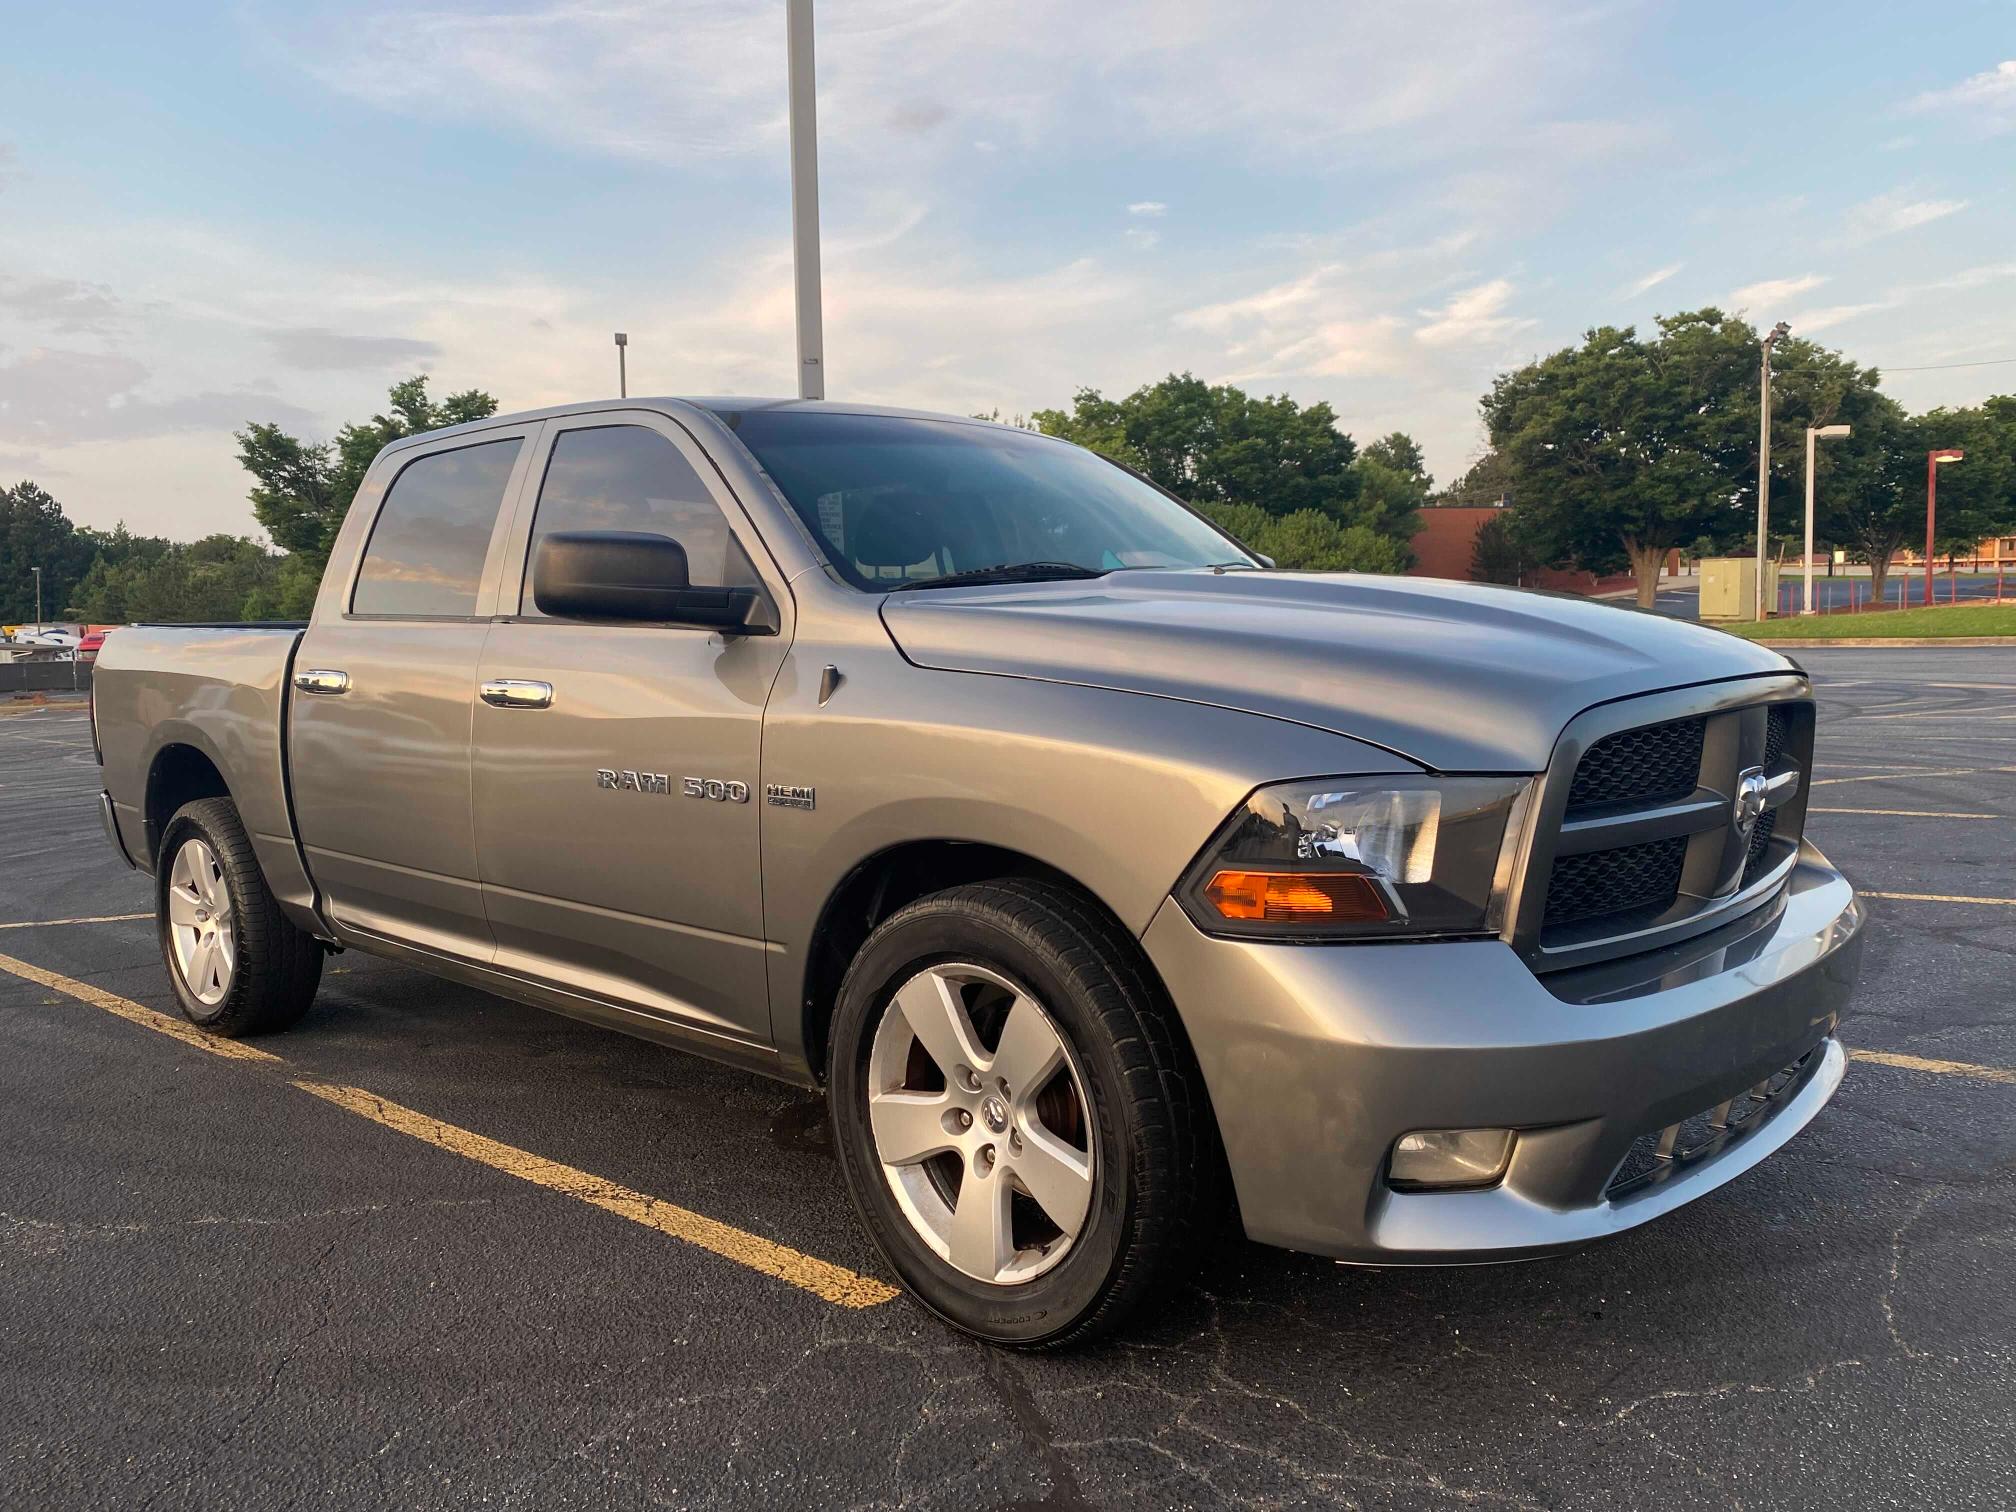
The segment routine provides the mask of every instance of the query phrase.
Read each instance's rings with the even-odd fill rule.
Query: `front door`
[[[488,960],[494,946],[480,898],[471,815],[470,725],[482,645],[489,631],[505,523],[501,508],[529,455],[537,427],[520,427],[403,455],[386,488],[374,476],[360,493],[330,568],[345,579],[325,586],[313,623],[297,653],[289,709],[290,769],[298,829],[327,912],[336,923],[456,957]]]
[[[701,1029],[763,1044],[769,1041],[759,858],[761,728],[764,705],[789,640],[789,599],[754,533],[691,439],[664,416],[617,410],[549,426],[537,493],[513,530],[522,580],[506,583],[477,678],[496,702],[477,701],[473,738],[476,847],[486,910],[497,938],[496,964],[571,991],[651,1011]],[[694,586],[757,586],[777,607],[786,634],[744,637],[656,624],[589,623],[543,617],[533,602],[530,565],[544,536],[568,530],[632,530],[671,536],[685,548]]]

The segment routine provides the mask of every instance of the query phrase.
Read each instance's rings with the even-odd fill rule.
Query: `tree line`
[[[1508,503],[1478,537],[1473,576],[1508,583],[1543,565],[1637,574],[1640,604],[1650,605],[1659,567],[1671,549],[1748,551],[1756,514],[1760,335],[1746,320],[1711,308],[1658,317],[1654,334],[1609,325],[1498,378],[1479,404],[1488,449],[1458,480],[1437,493],[1417,442],[1399,430],[1359,446],[1331,407],[1173,374],[1117,399],[1086,387],[1065,406],[1008,421],[1080,443],[1142,473],[1287,570],[1404,572],[1421,508],[1452,503]],[[0,491],[0,619],[33,616],[32,564],[43,565],[45,616],[98,621],[307,617],[338,528],[377,451],[394,439],[495,414],[498,401],[478,388],[435,399],[418,375],[390,387],[386,408],[318,443],[256,421],[236,435],[254,517],[273,545],[226,533],[187,543],[71,525],[56,500],[31,481]],[[1964,447],[1967,460],[1940,476],[1939,551],[1957,553],[1996,533],[2016,533],[2016,395],[1912,416],[1880,389],[1880,372],[1795,334],[1775,349],[1768,509],[1774,535],[1799,538],[1803,521],[1805,427],[1848,423],[1851,436],[1823,444],[1817,467],[1816,542],[1869,566],[1879,594],[1898,552],[1922,541],[1925,452]]]

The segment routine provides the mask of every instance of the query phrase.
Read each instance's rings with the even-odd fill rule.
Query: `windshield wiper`
[[[1089,568],[1075,563],[1056,561],[1036,561],[1010,564],[1005,563],[959,571],[930,578],[901,583],[888,591],[893,592],[978,584],[1093,579],[1107,575],[1106,570]]]

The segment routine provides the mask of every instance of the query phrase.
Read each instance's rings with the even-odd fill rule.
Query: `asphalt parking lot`
[[[1866,577],[1829,577],[1817,571],[1813,584],[1815,612],[1831,615],[1858,609],[1867,612],[1871,583]],[[2004,586],[1994,575],[1938,575],[1934,604],[2000,601],[2005,587],[2016,588],[2016,581]],[[1689,576],[1667,580],[1655,596],[1656,610],[1676,618],[1696,619],[1699,612],[1699,577]],[[1924,608],[1922,576],[1891,576],[1885,587],[1885,605],[1897,608],[1900,592],[1909,592],[1909,607]],[[1803,602],[1803,576],[1787,568],[1780,576],[1780,613],[1796,613]],[[1842,634],[1854,634],[1852,627],[1844,625]]]
[[[1820,690],[1822,726],[1809,832],[1873,898],[1863,990],[1844,1034],[1857,1056],[1835,1105],[1781,1154],[1714,1196],[1620,1240],[1560,1261],[1472,1270],[1360,1272],[1228,1241],[1174,1306],[1117,1344],[1065,1357],[1010,1357],[954,1337],[887,1289],[842,1191],[812,1097],[353,954],[333,960],[315,1010],[256,1059],[218,1055],[164,1031],[172,1005],[150,923],[151,891],[102,841],[86,719],[79,704],[0,714],[0,1507],[828,1507],[1513,1506],[2011,1507],[2016,1480],[2016,650],[1802,650]]]

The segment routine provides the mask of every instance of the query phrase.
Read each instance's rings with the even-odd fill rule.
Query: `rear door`
[[[528,465],[540,429],[537,423],[465,435],[399,454],[382,484],[374,473],[354,504],[329,570],[343,581],[325,581],[315,617],[296,656],[290,707],[291,770],[298,831],[334,922],[456,957],[488,961],[495,947],[481,901],[471,814],[470,726],[480,654],[495,608],[501,548],[509,517],[503,507]]]
[[[759,759],[764,706],[790,639],[790,603],[780,574],[704,454],[678,425],[657,413],[616,410],[550,422],[508,554],[512,565],[477,681],[520,685],[507,700],[476,703],[474,721],[476,843],[487,911],[499,941],[497,964],[575,992],[640,1008],[699,1029],[762,1044],[769,1040],[761,900]],[[528,564],[545,534],[573,530],[633,530],[672,536],[686,548],[693,585],[760,587],[777,613],[781,634],[753,636],[658,624],[589,623],[543,617],[533,600]]]

